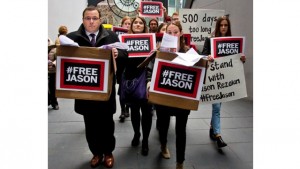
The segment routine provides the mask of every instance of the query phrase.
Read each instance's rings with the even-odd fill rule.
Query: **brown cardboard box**
[[[192,110],[198,110],[199,101],[197,100],[188,99],[174,96],[166,95],[161,93],[149,92],[149,97],[148,101],[151,103],[161,105],[178,108]],[[173,53],[156,51],[158,52],[157,53],[156,58],[162,59],[170,61],[174,59],[177,55]],[[207,60],[203,59],[200,60],[200,61],[195,64],[196,65],[202,67],[207,67]]]
[[[58,46],[57,49],[57,57],[64,56],[64,57],[77,58],[85,58],[100,59],[109,60],[108,69],[107,93],[98,93],[85,91],[67,90],[60,90],[56,88],[56,97],[74,99],[92,100],[103,101],[107,101],[109,98],[111,94],[112,89],[113,71],[114,73],[113,68],[111,62],[112,62],[111,51],[111,50],[102,49],[90,47],[84,47],[64,46]],[[61,71],[57,70],[57,73]],[[55,80],[59,80],[61,79],[57,79]]]

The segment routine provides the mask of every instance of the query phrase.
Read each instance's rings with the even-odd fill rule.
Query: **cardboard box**
[[[63,46],[57,46],[57,56],[56,91],[56,97],[63,98],[88,100],[107,101],[110,97],[112,89],[112,83],[114,70],[112,64],[111,50],[102,49],[91,47],[85,47]]]
[[[198,67],[188,67],[180,65],[172,65],[172,63],[168,63],[172,60],[178,56],[174,53],[164,52],[157,51],[156,59],[161,59],[156,61],[153,72],[149,94],[149,102],[155,104],[184,109],[193,110],[197,110],[198,108],[203,81],[205,74],[205,70],[207,66],[207,60],[202,59],[194,65]],[[187,77],[190,76],[190,82],[192,86],[190,91],[188,87],[187,89],[182,91],[176,91],[177,89],[172,86],[168,87],[161,85],[167,80],[161,80],[172,73],[170,73],[172,70],[176,70],[173,73],[177,70],[175,69],[178,68],[177,77],[179,77],[180,69],[184,72],[188,73],[182,73],[180,77],[184,77],[182,81],[177,80],[174,84],[179,86],[180,82],[185,83],[183,82],[188,82]],[[166,68],[169,64],[170,68],[169,70]],[[166,75],[167,70],[170,74]],[[174,77],[171,81],[176,80]],[[188,72],[192,73],[189,76]]]

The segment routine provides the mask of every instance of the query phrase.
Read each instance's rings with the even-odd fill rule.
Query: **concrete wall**
[[[68,27],[69,32],[77,30],[82,22],[82,12],[87,5],[88,4],[87,0],[48,0],[48,35],[53,42],[54,42],[57,37],[58,33],[58,30],[59,26],[64,25]]]
[[[232,34],[235,36],[246,36],[246,44],[245,53],[247,60],[244,66],[245,70],[245,74],[247,90],[249,100],[253,100],[253,1],[251,0],[195,0],[192,7],[194,9],[220,9],[225,10],[225,14],[229,14],[230,19],[232,28]]]

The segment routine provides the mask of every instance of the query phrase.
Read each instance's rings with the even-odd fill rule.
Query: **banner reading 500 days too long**
[[[183,32],[186,33],[190,33],[191,35],[191,43],[198,45],[204,45],[205,38],[210,36],[211,34],[214,30],[217,19],[225,14],[224,10],[203,9],[180,9],[179,11],[179,15],[182,27],[183,27]]]

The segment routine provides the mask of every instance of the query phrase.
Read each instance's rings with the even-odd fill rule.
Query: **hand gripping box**
[[[198,108],[205,72],[207,65],[207,60],[201,59],[193,66],[186,66],[177,64],[170,62],[178,56],[175,53],[163,52],[158,51],[156,57],[152,75],[150,88],[149,93],[149,102],[155,104],[184,109],[193,110],[197,110]]]
[[[56,97],[64,98],[88,100],[107,101],[111,95],[113,79],[114,68],[112,63],[111,50],[102,49],[91,47],[85,47],[63,46],[57,46],[57,59],[56,88]]]

